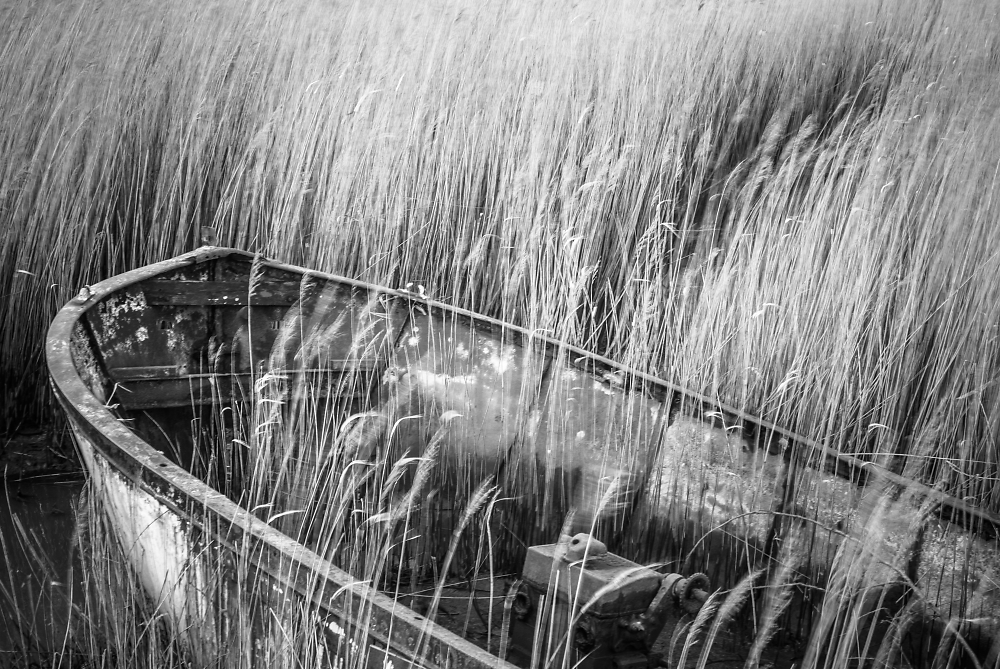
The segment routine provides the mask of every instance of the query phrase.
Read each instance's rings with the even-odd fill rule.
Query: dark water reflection
[[[5,666],[8,660],[24,659],[23,653],[49,655],[58,652],[69,637],[72,603],[82,601],[81,572],[78,553],[75,549],[75,524],[74,507],[83,487],[83,481],[37,478],[32,480],[0,482],[0,666]]]

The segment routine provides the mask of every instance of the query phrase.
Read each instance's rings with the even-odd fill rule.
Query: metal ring
[[[682,601],[687,601],[691,599],[694,590],[698,589],[708,591],[711,587],[709,577],[703,573],[695,573],[687,578],[684,583],[681,595]]]

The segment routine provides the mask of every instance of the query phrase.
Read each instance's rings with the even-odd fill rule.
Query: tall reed
[[[192,248],[205,224],[219,228],[221,243],[389,285],[421,284],[438,298],[563,338],[699,390],[998,511],[998,291],[996,219],[998,10],[987,3],[889,0],[880,2],[663,3],[646,0],[529,4],[443,2],[429,6],[391,0],[332,9],[322,3],[163,3],[129,0],[124,7],[81,2],[3,6],[0,59],[0,422],[4,431],[51,419],[40,348],[50,315],[84,283]]]
[[[930,481],[945,476],[952,491],[996,509],[995,348],[995,171],[996,10],[974,3],[657,3],[635,0],[614,10],[601,3],[526,5],[444,3],[425,8],[391,0],[329,12],[315,4],[214,3],[196,8],[134,1],[125,12],[78,2],[6,8],[0,72],[0,222],[4,429],[49,417],[40,363],[41,332],[53,311],[83,283],[191,248],[206,223],[219,227],[221,243],[257,249],[276,257],[389,284],[421,283],[437,297],[562,337],[767,415],[846,450],[880,454],[896,469]]]

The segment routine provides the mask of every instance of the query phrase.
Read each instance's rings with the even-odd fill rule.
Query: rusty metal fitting
[[[597,640],[598,636],[594,628],[594,620],[584,617],[576,625],[574,629],[573,640],[577,648],[584,652],[588,652],[594,649],[597,645]]]
[[[647,625],[648,615],[645,613],[619,619],[618,625],[628,636],[638,638],[644,638],[648,632]]]
[[[681,608],[689,614],[696,615],[709,596],[710,582],[708,576],[702,573],[696,573],[686,578],[682,578],[674,583],[673,591]]]
[[[669,595],[670,597],[679,598],[680,589],[678,587],[678,582],[685,580],[684,575],[677,573],[669,573],[662,576],[660,591],[653,602],[658,604],[660,599],[662,599]]]
[[[532,609],[532,601],[527,589],[523,582],[518,582],[515,587],[516,589],[513,597],[511,609],[513,613],[518,619],[523,620],[527,618]]]

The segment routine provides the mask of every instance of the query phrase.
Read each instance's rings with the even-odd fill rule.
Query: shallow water
[[[74,506],[83,487],[83,481],[41,477],[25,481],[9,481],[0,483],[0,666],[14,652],[35,651],[45,654],[57,652],[69,637],[70,614],[73,600],[80,601],[82,593],[79,558],[74,546],[75,525]]]

